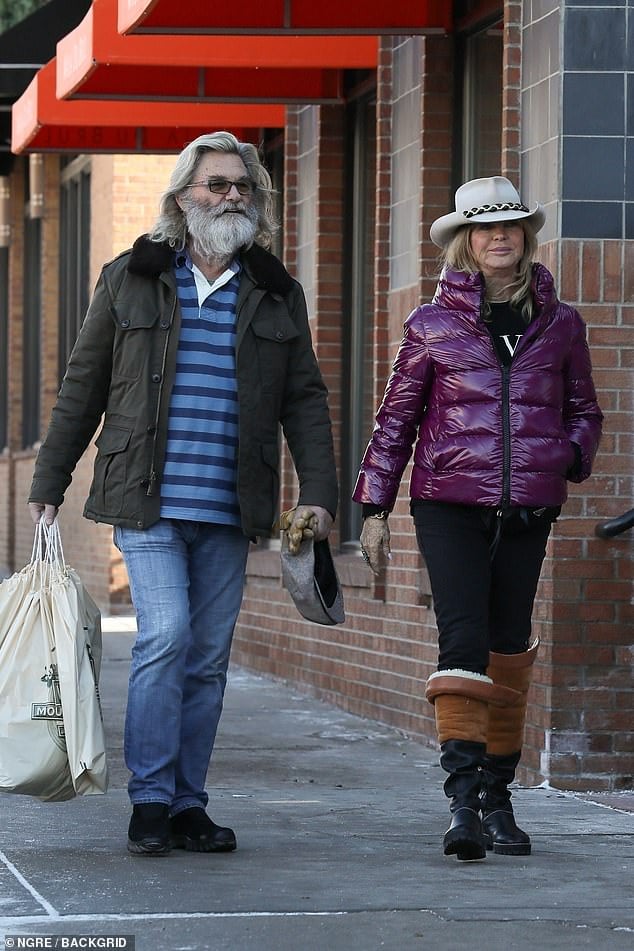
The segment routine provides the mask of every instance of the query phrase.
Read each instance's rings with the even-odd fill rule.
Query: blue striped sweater
[[[182,253],[176,256],[174,269],[182,319],[174,383],[170,402],[165,463],[161,487],[161,517],[240,526],[240,516],[236,487],[238,432],[238,411],[235,354],[236,308],[239,280],[239,264],[235,263],[211,285],[192,263],[188,254]]]

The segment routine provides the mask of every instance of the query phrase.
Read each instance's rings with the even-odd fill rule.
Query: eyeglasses
[[[241,196],[245,196],[253,193],[255,189],[254,183],[248,179],[240,179],[236,181],[220,178],[211,178],[204,181],[193,182],[185,186],[187,188],[194,187],[199,185],[206,186],[211,194],[228,195],[232,188],[235,187]]]

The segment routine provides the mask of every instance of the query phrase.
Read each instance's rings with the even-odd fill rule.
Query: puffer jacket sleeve
[[[592,370],[584,323],[576,310],[570,308],[572,319],[572,337],[566,369],[563,414],[564,426],[570,440],[581,448],[581,467],[568,476],[572,482],[582,482],[590,476],[601,436],[603,415],[598,404],[592,376]]]
[[[405,324],[404,336],[396,356],[380,407],[377,413],[373,433],[364,455],[352,498],[358,503],[372,503],[391,510],[395,502],[404,470],[410,458],[420,422],[425,410],[433,374],[433,365],[425,339],[423,317],[429,305],[414,311]]]

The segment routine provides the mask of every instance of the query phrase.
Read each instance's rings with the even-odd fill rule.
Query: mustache
[[[207,209],[211,217],[218,218],[226,213],[240,213],[248,216],[247,205],[243,202],[232,202],[224,201],[213,208]]]

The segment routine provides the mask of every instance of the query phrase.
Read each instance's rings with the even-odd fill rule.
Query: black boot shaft
[[[465,861],[483,859],[486,855],[485,841],[483,836],[480,815],[481,770],[486,750],[486,744],[461,740],[448,740],[442,744],[440,762],[442,767],[449,775],[444,784],[444,791],[450,801],[450,810],[452,814],[451,824],[444,837],[443,850],[446,855],[456,855],[459,860]]]
[[[515,772],[521,756],[521,751],[503,756],[486,755],[482,773],[482,826],[487,847],[498,854],[515,855],[529,855],[531,851],[530,837],[516,824],[511,801],[511,792],[509,788],[515,777]]]
[[[461,740],[449,740],[441,745],[440,766],[449,774],[444,784],[444,791],[450,802],[450,809],[452,813],[463,807],[469,808],[477,812],[480,808],[480,798],[482,779],[482,768],[484,763],[486,750],[485,744]]]
[[[510,809],[511,792],[509,787],[514,780],[517,766],[521,756],[521,750],[514,753],[502,756],[487,754],[484,760],[482,778],[482,800],[484,813],[499,809]]]

